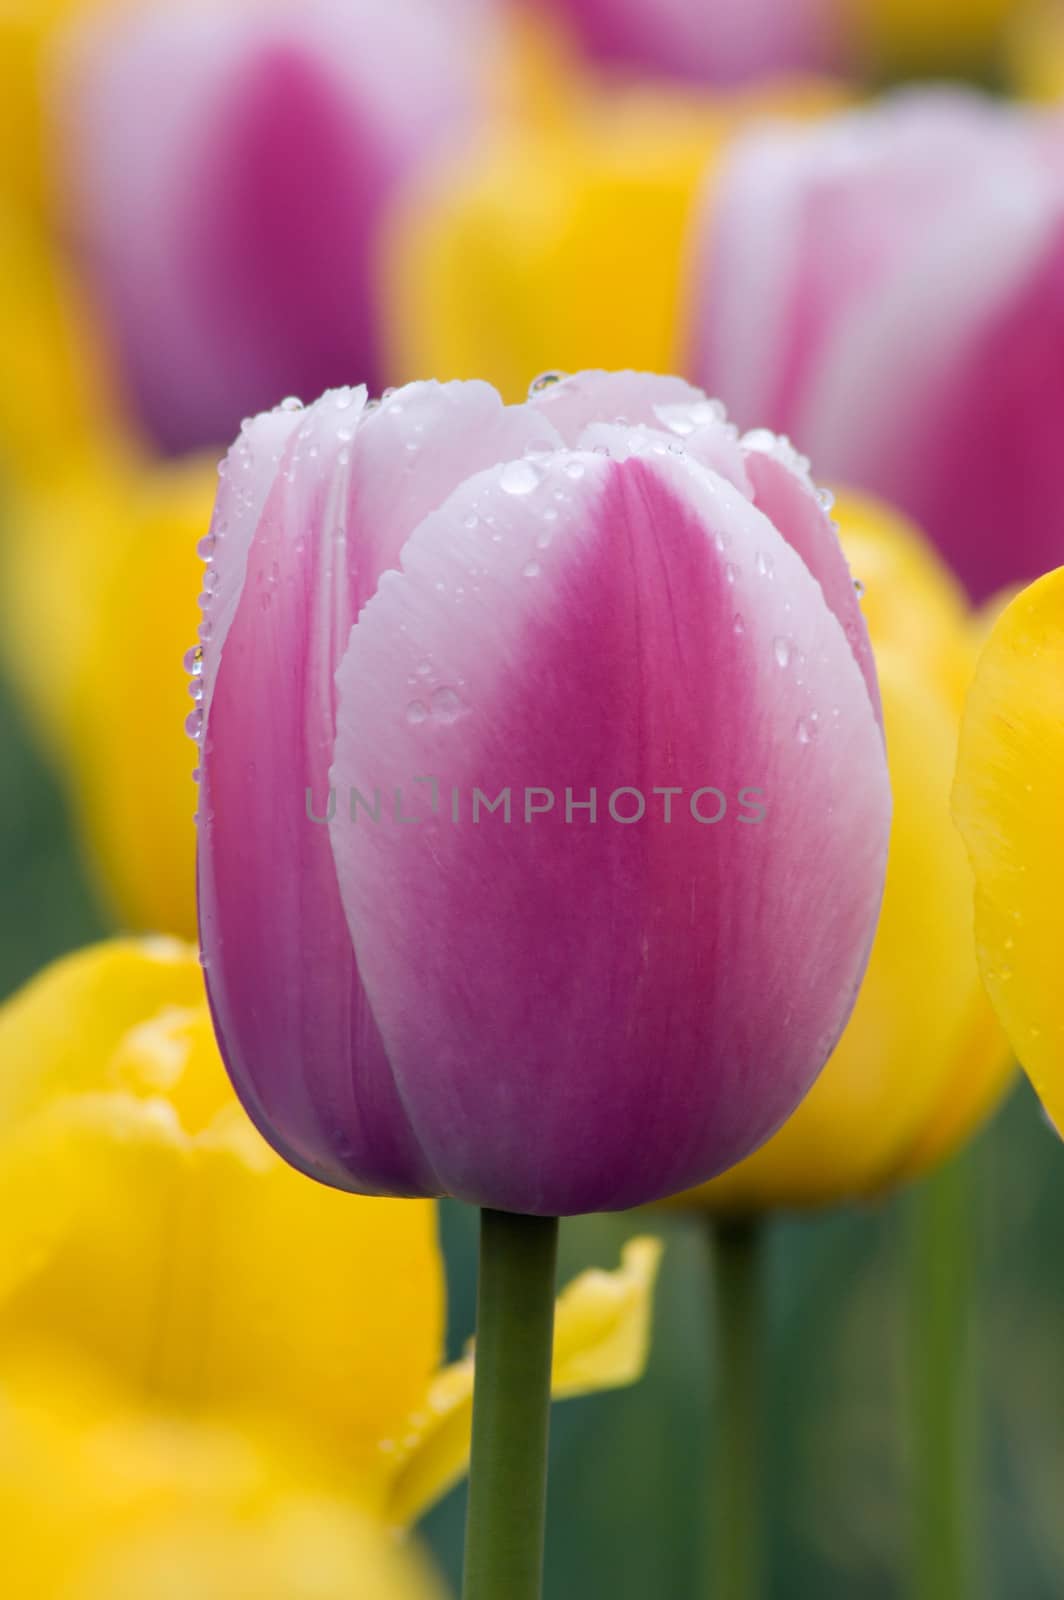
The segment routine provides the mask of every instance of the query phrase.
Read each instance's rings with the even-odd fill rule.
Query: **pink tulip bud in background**
[[[231,439],[242,416],[276,404],[288,393],[316,393],[347,375],[380,385],[376,245],[384,210],[410,169],[468,131],[475,114],[484,6],[473,0],[275,0],[261,6],[226,0],[200,5],[169,1],[91,20],[69,50],[56,86],[61,135],[60,181],[70,226],[118,356],[127,399],[152,438],[165,450],[182,451]]]
[[[932,537],[977,599],[1064,562],[1064,488],[1059,467],[1064,422],[1064,122],[1055,116],[998,104],[958,90],[903,93],[875,107],[846,113],[815,125],[775,124],[736,141],[707,199],[694,286],[692,373],[728,399],[741,423],[756,420],[787,431],[829,481],[873,491],[908,512]]]
[[[499,1209],[560,1214],[635,1206],[709,1177],[756,1146],[796,1107],[839,1037],[864,969],[882,890],[890,805],[873,662],[851,575],[802,461],[765,433],[740,440],[717,405],[675,378],[588,374],[536,386],[528,404],[506,407],[485,383],[415,384],[368,405],[363,390],[335,390],[304,411],[294,402],[249,424],[226,460],[209,546],[202,650],[193,654],[194,732],[201,743],[199,883],[202,950],[216,1029],[232,1077],[255,1122],[289,1160],[327,1182],[360,1191],[452,1195]]]
[[[551,5],[573,28],[591,55],[612,67],[718,85],[732,85],[792,71],[826,69],[839,61],[841,32],[835,0],[663,0],[550,0]]]

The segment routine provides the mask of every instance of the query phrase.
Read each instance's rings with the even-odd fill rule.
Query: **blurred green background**
[[[909,1511],[906,1489],[909,1451],[906,1268],[920,1190],[880,1208],[834,1213],[812,1222],[784,1221],[771,1227],[767,1246],[767,1304],[765,1496],[769,1521],[767,1594],[782,1600],[883,1600],[901,1594]],[[649,1373],[633,1391],[565,1403],[554,1410],[546,1592],[549,1600],[691,1600],[709,1540],[705,1471],[714,1423],[709,1380],[712,1291],[704,1224],[672,1212],[568,1220],[562,1230],[561,1282],[587,1264],[614,1265],[625,1237],[651,1228],[667,1240]],[[976,1296],[969,1332],[981,1407],[971,1456],[977,1483],[979,1571],[975,1593],[1012,1600],[1057,1600],[1064,1585],[1064,1152],[1023,1081],[996,1122],[964,1156],[976,1242]],[[107,921],[84,874],[60,790],[28,736],[5,685],[0,685],[0,809],[6,914],[0,920],[0,992],[7,994],[53,956],[108,932]],[[449,1351],[456,1355],[474,1328],[476,1215],[445,1202],[441,1209],[450,1288]],[[423,1528],[453,1586],[458,1582],[465,1491],[459,1489],[427,1518]],[[114,716],[122,716],[120,677],[116,676]]]

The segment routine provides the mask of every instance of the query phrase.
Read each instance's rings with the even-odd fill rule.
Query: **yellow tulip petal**
[[[555,1322],[552,1387],[555,1398],[573,1397],[598,1390],[629,1385],[643,1376],[649,1347],[654,1288],[664,1246],[658,1238],[643,1236],[630,1240],[623,1248],[620,1268],[610,1272],[595,1268],[584,1272],[566,1287],[558,1299]]]
[[[208,462],[149,466],[100,451],[90,465],[43,491],[25,489],[17,499],[1,550],[5,578],[0,615],[7,663],[71,792],[76,821],[104,896],[127,927],[194,935],[195,746],[184,734],[184,720],[192,708],[183,656],[196,639],[203,568],[196,548],[209,523],[217,474]]]
[[[976,884],[975,931],[979,964],[992,1004],[1056,1126],[1064,1128],[1064,987],[1060,984],[1061,905],[1064,900],[1064,857],[1061,816],[1064,793],[1064,567],[1040,579],[1012,602],[1000,617],[981,656],[964,717],[953,802],[955,818],[969,851]]]
[[[59,963],[0,1010],[0,1041],[11,1114],[0,1129],[0,1340],[8,1349],[53,1346],[88,1356],[147,1401],[177,1405],[188,1412],[236,1417],[304,1441],[369,1502],[382,1500],[386,1468],[377,1441],[395,1434],[438,1366],[443,1338],[444,1289],[433,1202],[377,1200],[344,1194],[309,1181],[273,1153],[250,1124],[228,1086],[211,1032],[197,963],[183,947],[117,941]]]
[[[250,1435],[124,1405],[120,1395],[84,1382],[79,1370],[37,1364],[7,1366],[0,1394],[0,1524],[3,1528],[5,1593],[42,1600],[283,1600],[438,1600],[443,1592],[415,1551],[402,1549],[349,1504],[300,1483],[289,1460]]]
[[[134,1027],[168,1008],[203,1007],[204,997],[202,975],[193,949],[177,941],[159,938],[146,940],[117,940],[97,945],[62,958],[39,974],[0,1008],[0,1057],[5,1065],[0,1077],[0,1141],[21,1118],[40,1108],[50,1096],[116,1087],[111,1068],[120,1045]]]
[[[844,491],[837,495],[834,512],[841,541],[855,578],[863,588],[862,608],[877,656],[884,648],[898,651],[932,677],[939,692],[959,714],[974,668],[972,626],[963,589],[915,526],[895,510],[872,498]]]
[[[657,1238],[641,1237],[629,1241],[623,1249],[621,1266],[613,1271],[593,1269],[580,1274],[559,1296],[556,1309],[551,1393],[558,1399],[632,1384],[643,1374],[648,1350],[654,1286],[663,1246]],[[383,1440],[383,1453],[391,1467],[388,1519],[397,1527],[410,1525],[462,1477],[468,1467],[473,1405],[474,1359],[472,1346],[464,1358],[439,1372],[398,1436]]]

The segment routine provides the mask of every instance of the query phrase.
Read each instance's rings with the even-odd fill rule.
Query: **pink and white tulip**
[[[485,383],[415,384],[368,405],[364,389],[332,392],[307,409],[284,408],[249,423],[226,461],[212,530],[193,729],[201,743],[199,882],[202,951],[218,1038],[235,1085],[257,1125],[289,1160],[327,1183],[369,1193],[446,1194],[499,1209],[561,1214],[636,1206],[710,1177],[766,1139],[805,1094],[843,1029],[864,969],[882,892],[890,803],[873,660],[850,573],[803,462],[767,434],[740,439],[717,405],[676,378],[593,373],[535,387],[528,404],[507,407]]]
[[[349,376],[380,386],[378,247],[382,220],[401,183],[446,143],[465,136],[476,116],[485,6],[478,0],[272,0],[260,5],[241,0],[165,1],[91,20],[74,39],[57,84],[63,201],[130,405],[156,443],[169,452],[219,444],[232,437],[242,418],[295,393],[317,393]]]
[[[824,70],[840,63],[844,34],[835,0],[706,0],[549,0],[571,26],[589,53],[611,67],[714,85],[733,85],[787,72]]]
[[[775,124],[735,142],[706,200],[694,290],[694,342],[687,365],[698,379],[725,395],[738,418],[784,430],[815,459],[826,480],[877,493],[906,511],[930,534],[977,600],[1006,584],[1027,580],[1064,561],[1064,491],[1059,442],[1064,423],[1064,119],[954,91],[916,91],[813,125]]]

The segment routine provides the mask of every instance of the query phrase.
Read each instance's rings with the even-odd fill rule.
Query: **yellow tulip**
[[[1064,1129],[1064,1002],[1060,985],[1061,903],[1064,892],[1064,839],[1061,819],[1064,800],[1064,571],[1061,567],[1019,594],[998,618],[980,658],[963,720],[954,796],[954,815],[969,852],[975,879],[975,936],[980,968],[990,999],[1015,1051],[1058,1129]]]
[[[191,706],[183,656],[194,642],[200,618],[196,600],[204,571],[195,546],[208,527],[217,479],[213,463],[146,464],[129,455],[101,449],[49,489],[26,489],[12,497],[6,540],[0,540],[3,649],[10,672],[71,791],[75,820],[104,897],[124,926],[194,935],[195,747],[182,730]]]
[[[543,370],[596,368],[671,371],[679,366],[684,341],[680,320],[690,211],[725,140],[746,120],[768,111],[815,112],[840,104],[841,89],[814,81],[713,99],[676,90],[607,91],[582,78],[562,47],[534,28],[509,56],[519,82],[506,78],[498,127],[449,170],[416,187],[394,221],[384,253],[390,367],[402,381],[422,376],[486,378],[511,402],[525,398],[530,380]]]
[[[413,1550],[403,1548],[350,1502],[300,1481],[288,1462],[247,1435],[219,1426],[131,1408],[114,1392],[69,1369],[50,1369],[39,1362],[6,1370],[0,1389],[0,1506],[5,1594],[39,1600],[298,1600],[442,1600],[443,1590]]]
[[[409,1522],[455,1481],[467,1463],[471,1414],[471,1363],[440,1371],[445,1290],[433,1202],[355,1197],[320,1186],[292,1170],[266,1146],[235,1101],[216,1049],[196,958],[184,944],[157,941],[113,941],[70,956],[45,971],[0,1010],[0,1211],[0,1344],[7,1363],[31,1351],[57,1360],[88,1359],[144,1405],[251,1429],[389,1522]],[[632,1241],[618,1272],[583,1274],[559,1301],[555,1382],[560,1394],[627,1384],[638,1377],[645,1361],[657,1242]]]
[[[809,1096],[774,1138],[739,1166],[685,1199],[725,1212],[824,1205],[876,1193],[933,1167],[963,1142],[995,1107],[1011,1076],[1011,1056],[982,991],[971,946],[970,875],[950,817],[950,791],[962,704],[974,662],[975,624],[955,583],[916,532],[894,514],[867,501],[845,498],[836,511],[851,568],[864,585],[864,607],[877,659],[896,811],[883,909],[866,978],[847,1030]]]

